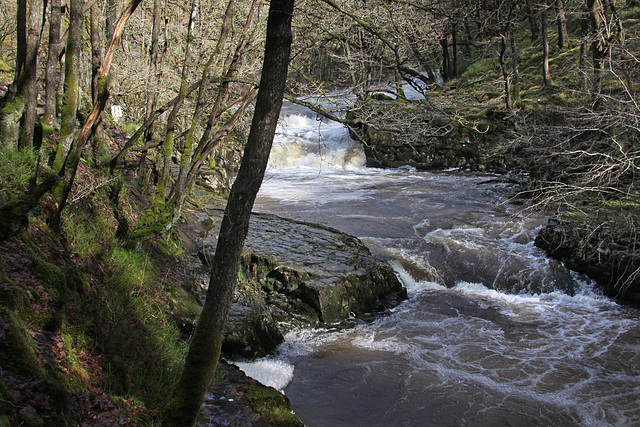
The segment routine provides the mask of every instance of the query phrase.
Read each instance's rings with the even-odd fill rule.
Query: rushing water
[[[326,224],[360,237],[374,253],[389,261],[409,291],[409,299],[386,315],[352,328],[291,331],[275,356],[240,366],[253,376],[284,391],[303,422],[309,426],[407,426],[564,425],[640,425],[640,337],[639,312],[600,296],[586,280],[571,274],[532,245],[536,230],[546,221],[542,217],[520,214],[517,207],[503,203],[507,189],[490,175],[468,174],[456,171],[429,173],[408,169],[384,170],[365,168],[362,150],[351,141],[341,125],[319,121],[296,110],[287,110],[272,153],[269,170],[256,205],[256,210]]]

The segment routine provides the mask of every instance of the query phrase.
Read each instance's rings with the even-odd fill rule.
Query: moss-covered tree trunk
[[[90,29],[92,73],[91,90],[92,104],[97,104],[99,95],[99,72],[102,62],[102,34],[103,34],[101,22],[103,19],[100,7],[98,3],[94,3],[90,10]],[[96,165],[106,152],[106,137],[104,131],[102,120],[102,114],[97,118],[97,124],[95,127],[95,131],[92,137],[93,147],[93,159]]]
[[[21,146],[32,146],[33,130],[35,122],[35,105],[37,94],[37,82],[36,78],[37,62],[37,55],[42,27],[42,2],[35,0],[30,1],[20,0],[17,5],[16,13],[17,25],[17,44],[16,73],[15,78],[0,103],[0,144],[3,148],[14,149],[18,146],[19,141]]]
[[[215,255],[213,260],[210,282],[205,303],[190,346],[182,376],[176,386],[164,415],[163,426],[190,426],[194,424],[206,391],[212,379],[219,359],[225,322],[232,302],[240,261],[240,257],[248,229],[252,207],[264,175],[283,99],[292,37],[291,28],[291,18],[293,11],[293,0],[271,0],[268,20],[264,59],[259,91],[250,132],[239,172],[232,188],[220,231]]]
[[[71,144],[75,131],[77,127],[76,118],[78,106],[78,80],[77,71],[80,58],[81,38],[83,29],[84,15],[83,8],[84,4],[83,0],[70,0],[69,19],[69,23],[67,39],[67,44],[65,52],[65,69],[64,90],[62,102],[60,136],[53,167],[56,173],[60,173],[62,169],[67,151]]]
[[[62,15],[63,4],[61,0],[53,0],[50,5],[49,34],[47,59],[45,73],[45,107],[43,119],[43,123],[49,126],[53,126],[56,118],[56,93],[59,80],[57,69],[59,61],[58,57],[62,46],[61,37]]]
[[[26,61],[24,67],[23,72],[25,76],[24,82],[26,94],[26,103],[21,121],[21,126],[19,138],[19,146],[22,148],[29,148],[33,146],[34,140],[34,132],[37,116],[36,110],[38,90],[37,73],[37,61],[39,45],[44,24],[43,20],[44,16],[43,3],[39,0],[31,0],[29,3],[29,11],[27,27]]]

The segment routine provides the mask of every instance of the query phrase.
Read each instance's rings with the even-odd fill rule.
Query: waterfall
[[[332,170],[353,170],[365,166],[365,156],[361,144],[352,140],[342,124],[319,119],[312,115],[301,113],[293,113],[281,117],[271,153],[268,167],[270,171],[294,168],[299,169]]]

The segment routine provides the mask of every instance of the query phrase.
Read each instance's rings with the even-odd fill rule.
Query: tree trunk
[[[567,20],[563,2],[563,0],[555,0],[556,12],[556,16],[558,32],[558,46],[560,50],[564,49],[568,44],[569,41],[567,27]]]
[[[58,209],[50,224],[54,230],[60,228],[61,214],[67,202],[69,194],[73,184],[83,149],[96,127],[109,97],[110,70],[116,47],[120,40],[126,23],[142,0],[130,0],[132,1],[116,23],[112,37],[99,70],[98,98],[92,110],[79,133],[74,140],[64,161],[60,167],[58,174],[62,179],[53,190],[58,205]]]
[[[58,86],[59,80],[57,69],[62,44],[61,39],[61,29],[64,6],[62,0],[52,0],[50,13],[48,50],[45,77],[45,107],[43,123],[49,126],[53,126],[56,119],[56,91]]]
[[[190,55],[190,49],[193,38],[193,28],[195,24],[196,14],[197,13],[196,0],[193,0],[191,6],[187,37],[185,44],[185,50],[183,67],[181,77],[181,82],[179,91],[178,100],[171,111],[167,119],[165,139],[162,154],[163,165],[160,179],[156,188],[156,196],[155,194],[153,205],[163,207],[165,204],[166,193],[171,173],[171,158],[173,154],[176,118],[186,96],[188,72],[191,58]],[[154,223],[156,218],[148,218]]]
[[[451,76],[450,69],[451,67],[447,36],[445,35],[440,41],[443,56],[442,61],[442,77],[446,82]]]
[[[457,30],[455,22],[453,25],[452,32],[452,73],[454,78],[458,76],[458,55]]]
[[[532,39],[533,41],[538,37],[539,33],[539,29],[535,15],[535,12],[532,0],[526,0],[526,4],[527,16],[529,23]]]
[[[42,19],[43,11],[43,3],[39,0],[32,0],[28,2],[24,0],[19,0],[17,10],[17,41],[16,76],[5,95],[0,103],[0,145],[4,148],[13,149],[18,146],[25,147],[31,147],[33,143],[34,128],[36,119],[37,84],[37,56],[43,25]]]
[[[152,116],[156,108],[158,96],[158,86],[162,77],[161,59],[160,50],[160,31],[162,24],[161,13],[162,15],[162,5],[160,0],[154,0],[152,30],[150,54],[150,65],[151,65],[147,82],[146,120]],[[146,186],[149,175],[149,171],[146,167],[147,154],[148,150],[152,143],[154,131],[154,127],[152,124],[145,132],[145,148],[141,154],[138,172],[139,184],[142,186]]]
[[[115,26],[118,19],[118,0],[106,0],[105,38],[107,40],[111,40],[112,37],[115,30]]]
[[[604,5],[601,0],[587,0],[587,6],[589,10],[591,25],[591,30],[594,35],[592,45],[591,44],[594,72],[593,85],[591,90],[594,97],[596,97],[601,93],[602,87],[602,80],[604,72],[605,60],[608,47],[608,43],[604,35],[605,14]]]
[[[291,28],[291,16],[293,12],[293,0],[271,0],[261,81],[252,124],[240,169],[232,188],[220,231],[215,255],[212,264],[211,277],[206,299],[188,353],[184,370],[165,412],[164,424],[169,426],[190,426],[194,424],[206,391],[212,379],[219,359],[224,327],[232,301],[238,273],[241,253],[248,229],[252,207],[264,175],[283,99],[292,37]]]
[[[511,79],[508,72],[504,57],[506,52],[506,37],[503,35],[501,35],[500,45],[499,62],[503,76],[504,83],[505,87],[505,99],[506,107],[508,111],[512,111],[511,85]]]
[[[97,104],[99,95],[99,70],[101,66],[102,56],[101,38],[102,30],[100,20],[102,18],[98,3],[94,3],[90,10],[90,29],[91,41],[92,63],[92,77],[91,88],[92,104]],[[98,163],[100,158],[106,153],[104,129],[101,114],[98,119],[93,137],[93,157],[94,163]]]
[[[542,43],[543,51],[543,66],[542,64],[543,72],[543,78],[545,86],[551,86],[553,83],[550,75],[549,62],[549,47],[547,29],[547,13],[548,5],[544,4],[540,14],[541,24]]]
[[[76,121],[76,117],[78,105],[78,83],[77,70],[80,59],[81,38],[83,29],[84,16],[83,13],[83,0],[70,0],[70,12],[66,51],[65,52],[65,68],[64,91],[62,104],[60,136],[53,167],[56,173],[59,173],[62,169],[67,150],[70,145],[77,127]]]
[[[37,116],[36,110],[38,90],[37,73],[37,64],[38,50],[44,25],[44,11],[43,7],[47,6],[40,0],[31,0],[29,6],[29,15],[27,27],[28,34],[27,41],[27,45],[26,60],[24,68],[25,78],[24,83],[26,87],[26,103],[24,112],[21,121],[21,128],[18,145],[22,148],[29,148],[33,147],[34,141],[34,132]]]

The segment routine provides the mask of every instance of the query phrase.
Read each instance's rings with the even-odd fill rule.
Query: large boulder
[[[282,339],[282,333],[288,328],[304,326],[312,327],[338,323],[356,317],[382,311],[393,306],[406,297],[406,291],[388,263],[373,256],[367,247],[357,238],[325,226],[287,219],[268,214],[253,214],[243,256],[236,301],[229,319],[224,348],[227,354],[251,358],[270,353]],[[213,257],[217,232],[223,211],[209,211],[213,224],[212,237],[205,239],[200,258],[205,262]]]

